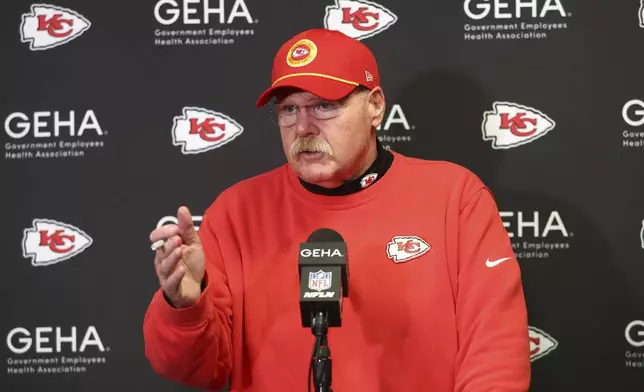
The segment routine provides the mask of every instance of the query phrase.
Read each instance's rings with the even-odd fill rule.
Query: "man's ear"
[[[381,123],[383,121],[385,109],[385,97],[382,88],[379,86],[370,91],[369,96],[367,100],[368,104],[369,112],[371,119],[371,123],[374,128],[377,128]]]

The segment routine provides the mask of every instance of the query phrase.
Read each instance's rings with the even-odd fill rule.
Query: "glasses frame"
[[[268,112],[268,115],[272,123],[279,127],[290,128],[298,123],[301,109],[307,109],[307,114],[319,121],[328,121],[341,115],[341,111],[346,107],[346,102],[354,95],[364,92],[370,92],[370,90],[362,86],[358,86],[345,96],[337,100],[317,99],[315,102],[304,105],[288,105],[295,107],[296,110],[293,123],[289,125],[281,125],[279,119],[278,108],[279,104],[274,99]],[[335,103],[339,105],[338,113],[332,117],[320,119],[309,109],[324,102]]]

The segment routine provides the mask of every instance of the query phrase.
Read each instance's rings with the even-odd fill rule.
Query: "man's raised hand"
[[[193,219],[187,207],[183,206],[177,210],[178,225],[165,225],[155,229],[149,234],[152,244],[160,240],[165,241],[164,245],[156,250],[154,262],[156,273],[163,291],[174,307],[183,308],[193,305],[199,298],[201,294],[201,284],[205,271],[205,259],[203,249],[198,235],[194,227]]]

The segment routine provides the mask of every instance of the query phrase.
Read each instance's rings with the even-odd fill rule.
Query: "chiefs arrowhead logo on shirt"
[[[483,140],[492,142],[493,149],[507,149],[516,147],[530,143],[537,139],[542,137],[555,128],[555,122],[547,116],[536,109],[514,103],[506,102],[495,102],[493,106],[495,110],[485,112],[482,124]]]
[[[30,50],[34,51],[50,49],[64,44],[77,38],[90,28],[91,24],[89,20],[73,10],[57,6],[45,4],[34,4],[31,8],[31,13],[22,15],[22,23],[20,28],[21,42],[30,43]]]
[[[376,173],[371,173],[366,175],[362,178],[360,182],[361,186],[363,189],[369,186],[374,183],[378,176],[378,174]]]
[[[530,350],[531,361],[534,361],[543,357],[549,354],[558,347],[558,342],[554,338],[538,328],[529,326],[529,330]]]
[[[418,257],[428,252],[432,248],[429,244],[420,238],[415,236],[395,236],[387,245],[387,254],[388,258],[393,260],[396,263],[402,263]]]
[[[78,228],[68,224],[48,219],[34,219],[32,223],[33,227],[24,230],[22,245],[23,251],[23,256],[27,258],[31,257],[31,264],[34,266],[46,266],[70,259],[87,249],[93,242],[92,238],[87,234]]]
[[[182,146],[182,154],[196,154],[201,153],[218,148],[230,142],[237,137],[243,132],[243,127],[230,117],[222,113],[195,107],[184,107],[182,116],[176,116],[174,119],[174,125],[172,130],[173,144],[177,146]]]
[[[324,19],[324,27],[328,29],[340,31],[346,35],[359,40],[371,37],[387,29],[397,21],[397,16],[384,7],[372,1],[360,0],[336,0],[336,6],[327,6]]]

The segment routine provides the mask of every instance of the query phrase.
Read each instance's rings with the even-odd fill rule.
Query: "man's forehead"
[[[277,104],[286,100],[290,101],[301,100],[305,100],[318,99],[321,98],[312,93],[298,88],[285,87],[285,88],[280,89],[274,94]]]

